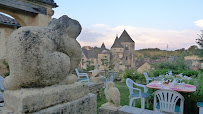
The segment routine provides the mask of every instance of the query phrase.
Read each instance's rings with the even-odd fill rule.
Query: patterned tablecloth
[[[164,84],[160,81],[152,81],[152,82],[146,85],[146,87],[154,89],[161,89],[172,90],[180,92],[186,92],[184,93],[195,92],[196,90],[196,86],[188,84],[180,84],[182,83],[178,84],[180,83],[174,85],[173,83],[165,84]]]

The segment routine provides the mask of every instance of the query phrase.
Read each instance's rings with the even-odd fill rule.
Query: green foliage
[[[157,70],[160,69],[169,69],[173,70],[177,68],[175,67],[174,63],[170,62],[165,61],[167,62],[163,62],[156,64],[154,64],[154,66]]]
[[[145,79],[144,75],[139,73],[135,70],[129,69],[125,69],[125,71],[123,73],[123,78],[125,81],[128,77],[129,78],[138,83],[145,83],[146,82]]]
[[[113,70],[113,69],[115,65],[114,66],[113,62],[110,62],[107,58],[107,56],[105,56],[105,57],[101,59],[102,63],[102,65],[103,65],[107,68],[104,70],[110,71],[108,70]]]
[[[4,59],[3,63],[6,67],[8,71],[9,72],[7,72],[3,75],[6,76],[4,77],[9,76],[10,72],[9,65]]]
[[[94,70],[94,67],[96,66],[92,65],[88,65],[86,71]]]
[[[201,30],[202,33],[200,35],[198,34],[199,37],[200,38],[196,39],[197,43],[200,47],[201,48],[197,50],[197,53],[200,58],[203,58],[203,34],[203,30]],[[203,60],[203,59],[201,60],[202,62]]]
[[[8,76],[9,76],[10,72],[6,72],[4,75],[5,77]]]
[[[140,59],[147,58],[154,60],[160,59],[160,58],[164,57],[177,56],[181,56],[182,53],[185,53],[185,55],[192,55],[196,54],[196,50],[194,50],[198,47],[194,45],[192,46],[187,50],[183,49],[185,48],[179,49],[178,49],[174,51],[161,50],[157,48],[150,48],[146,49],[136,50],[136,58]]]
[[[203,82],[202,84],[203,80],[203,72],[200,72],[198,75],[197,82],[198,82],[197,86],[197,90],[194,94],[201,96],[202,96],[202,102],[203,100]]]
[[[202,84],[203,80],[203,72],[201,72],[197,75],[199,76],[196,78],[193,77],[193,79],[189,81],[189,83],[196,86],[196,91],[192,93],[180,93],[184,96],[185,100],[185,104],[191,104],[189,105],[185,105],[184,109],[185,109],[186,114],[198,114],[198,111],[199,109],[196,104],[198,102],[203,102],[203,82]]]
[[[7,62],[6,62],[4,59],[3,64],[6,65],[6,66],[9,71],[9,66]]]
[[[154,76],[164,75],[167,73],[165,72],[172,71],[172,73],[177,75],[178,74],[183,73],[183,75],[190,76],[197,76],[198,75],[198,71],[188,70],[178,70],[164,69],[158,69],[160,70],[155,70],[153,73]]]
[[[94,67],[96,66],[92,65],[91,66],[91,61],[89,60],[88,60],[83,63],[87,63],[86,66],[88,68],[84,69],[83,70],[83,71],[87,71],[94,70]]]
[[[157,69],[154,72],[154,76],[164,75],[167,73],[165,72],[171,71],[176,74],[184,73],[182,74],[184,75],[191,76],[196,75],[197,77],[198,72],[189,70],[188,64],[187,66],[185,59],[184,61],[184,56],[186,55],[185,52],[181,52],[183,53],[178,57],[177,56],[176,61],[172,62],[166,61],[152,65]]]
[[[193,45],[189,47],[187,51],[189,55],[196,55],[197,53],[197,49],[199,48],[195,45]]]

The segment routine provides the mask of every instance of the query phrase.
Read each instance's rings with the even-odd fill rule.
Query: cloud
[[[93,27],[88,28],[84,28],[78,40],[82,46],[88,46],[86,45],[100,47],[104,41],[107,48],[111,49],[110,48],[114,42],[115,38],[116,38],[116,34],[121,35],[124,29],[126,30],[131,37],[135,42],[135,49],[152,48],[158,48],[167,50],[166,49],[168,43],[169,50],[173,50],[183,48],[188,48],[192,45],[196,44],[195,40],[198,36],[197,35],[199,31],[191,30],[166,30],[150,28],[138,28],[140,27],[122,25],[114,27],[108,26],[109,25],[95,24],[98,26],[93,25]],[[101,27],[105,27],[102,30]]]
[[[94,24],[93,27],[100,28],[107,28],[111,26],[104,24],[103,24]]]
[[[196,26],[203,27],[203,20],[198,20],[194,22]]]

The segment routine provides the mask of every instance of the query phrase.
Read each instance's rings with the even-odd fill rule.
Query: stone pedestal
[[[99,114],[118,114],[118,109],[122,108],[120,107],[122,106],[118,107],[114,106],[113,104],[106,103],[102,105],[99,109]]]
[[[2,111],[2,113],[8,112],[12,112],[21,114],[26,113],[34,113],[38,114],[38,113],[42,114],[59,113],[71,113],[75,114],[83,112],[87,112],[91,114],[95,114],[96,112],[96,108],[97,104],[96,100],[96,95],[92,94],[89,94],[89,90],[88,86],[77,82],[77,83],[70,85],[56,85],[48,87],[42,88],[33,88],[16,90],[14,91],[8,90],[4,92],[4,99],[5,105]]]

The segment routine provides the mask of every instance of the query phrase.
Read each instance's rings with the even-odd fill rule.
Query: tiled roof
[[[119,38],[119,41],[122,42],[134,42],[125,29]]]
[[[45,7],[34,4],[30,2],[26,2],[26,1],[39,2],[39,4],[42,3],[50,5],[54,7],[58,7],[54,1],[52,0],[28,0],[24,1],[20,0],[0,0],[0,6],[2,9],[16,11],[18,10],[37,14],[41,13],[39,14],[43,14],[47,15],[47,9]]]
[[[86,58],[90,59],[88,58],[98,58],[98,54],[103,54],[101,53],[105,50],[107,54],[109,54],[108,49],[104,48],[106,49],[98,48],[92,48],[88,50],[83,47],[82,50],[84,54],[86,57]]]
[[[0,24],[11,25],[16,26],[20,26],[20,25],[16,20],[9,17],[0,13]]]
[[[82,48],[82,52],[83,52],[86,58],[88,58],[88,54],[86,49],[84,48]]]
[[[58,5],[53,1],[55,0],[34,0],[38,2],[39,2],[50,5],[54,7],[58,7]],[[32,0],[27,0],[30,1],[34,1]]]
[[[111,48],[124,48],[120,42],[120,39],[119,41],[118,37],[117,35],[115,40],[114,43]]]
[[[95,50],[87,50],[88,56],[88,58],[98,58],[98,52],[97,54]]]

